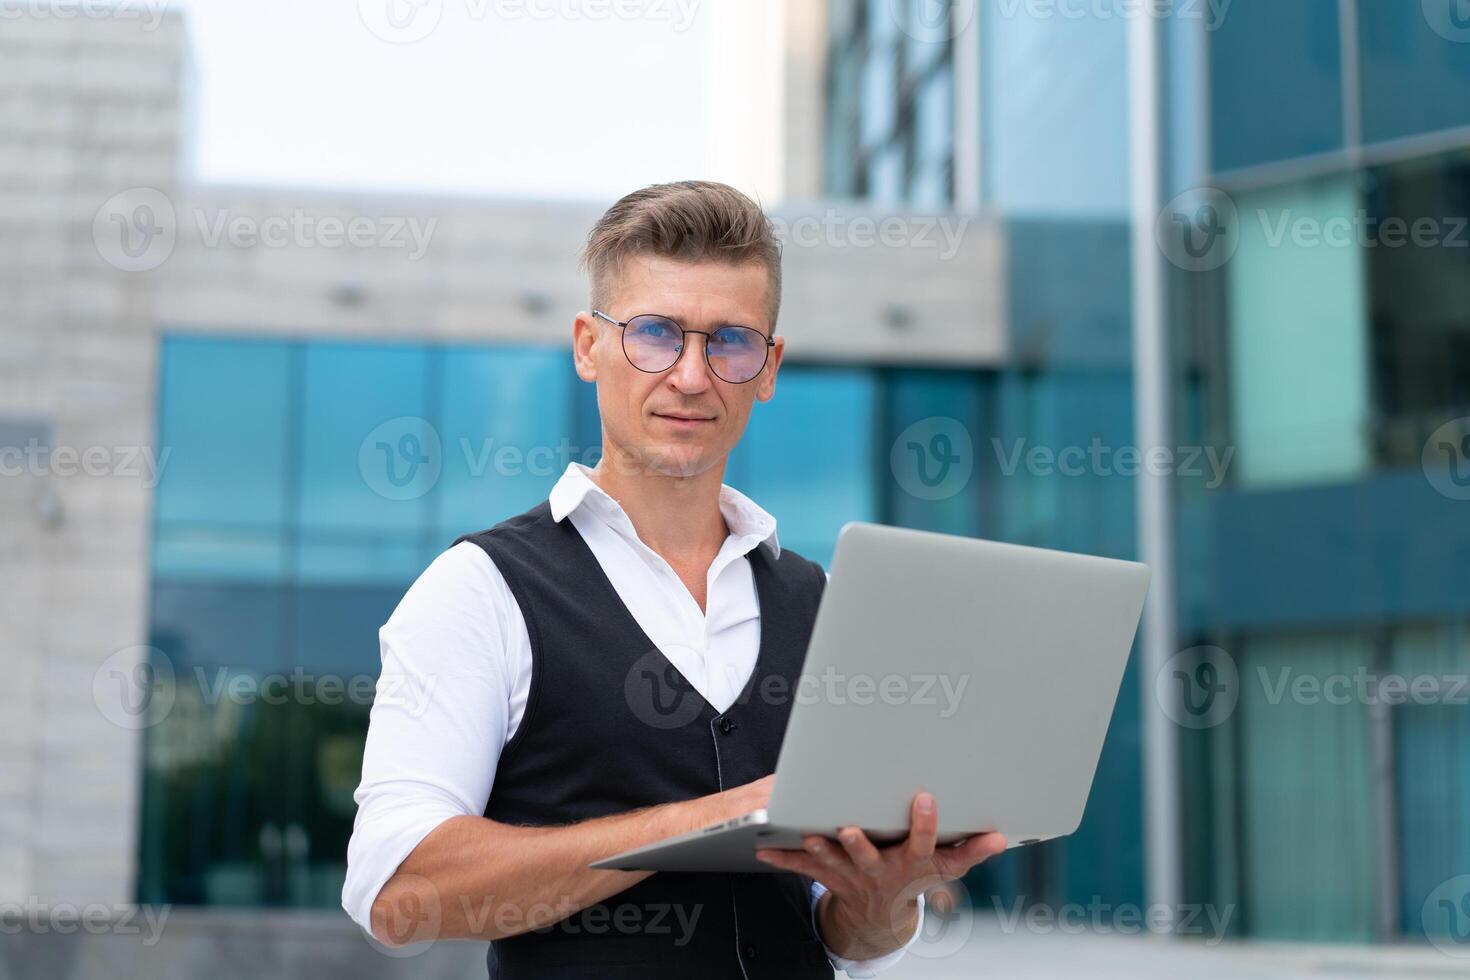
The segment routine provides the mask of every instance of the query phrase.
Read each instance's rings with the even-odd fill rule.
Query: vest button
[[[722,734],[728,735],[738,727],[737,723],[730,717],[726,716],[721,718],[719,725],[719,729]]]
[[[754,959],[757,955],[757,947],[753,944],[748,943],[744,946],[742,951],[746,959]]]

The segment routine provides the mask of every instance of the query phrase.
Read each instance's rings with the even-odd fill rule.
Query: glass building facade
[[[1239,0],[1225,8],[1176,4],[1160,23],[1165,199],[1159,241],[1167,272],[1174,449],[1213,453],[1221,468],[1174,472],[1178,653],[1203,660],[1211,647],[1234,666],[1234,708],[1212,725],[1179,729],[1185,900],[1233,908],[1232,934],[1266,938],[1387,941],[1451,934],[1459,925],[1440,916],[1431,898],[1440,884],[1470,872],[1470,701],[1459,682],[1470,672],[1470,502],[1470,18],[1457,0]],[[977,188],[950,188],[952,200],[978,201],[1007,227],[1010,361],[976,375],[997,392],[993,414],[976,417],[976,442],[1020,436],[1045,446],[1128,445],[1132,437],[1129,5],[955,4],[938,44],[951,64],[973,58],[980,90],[951,100],[978,108]],[[981,869],[969,882],[976,901],[1019,895],[1045,903],[1143,900],[1137,673],[1129,673],[1081,833]],[[832,0],[828,103],[834,105],[828,191],[883,200],[848,166],[874,146],[905,145],[913,138],[901,109],[912,85],[858,86],[911,5]],[[1118,475],[1077,480],[1022,472],[985,481],[986,536],[1126,557],[1134,552],[1134,481]],[[1180,251],[1184,233],[1220,241],[1214,254]],[[1386,686],[1419,682],[1421,694],[1400,699]],[[948,529],[977,530],[957,516]]]
[[[1240,674],[1239,705],[1220,725],[1183,733],[1187,885],[1195,900],[1239,905],[1241,929],[1253,936],[1331,940],[1442,938],[1458,927],[1431,901],[1436,887],[1470,871],[1470,707],[1460,682],[1470,670],[1470,584],[1463,559],[1470,544],[1469,484],[1470,370],[1470,20],[1454,1],[1310,0],[1297,4],[1237,2],[1213,29],[1170,23],[1167,38],[1170,195],[1210,186],[1237,234],[1199,269],[1170,268],[1178,438],[1235,453],[1227,481],[1216,487],[1178,480],[1179,649],[1210,646],[1229,651]]]
[[[921,0],[829,3],[827,194],[920,209],[969,197],[1005,221],[1008,363],[963,375],[992,395],[982,411],[955,416],[970,433],[976,457],[976,505],[957,499],[934,524],[900,506],[892,512],[893,522],[1032,545],[1125,558],[1136,557],[1133,480],[1112,466],[1017,465],[1031,451],[1059,461],[1066,452],[1098,452],[1105,461],[1133,442],[1125,31],[1123,23],[1028,18],[1023,5],[925,3]],[[1125,677],[1083,824],[1074,836],[1003,856],[977,869],[966,883],[975,902],[985,908],[1023,898],[1136,907],[1144,903],[1139,680],[1135,663]],[[956,138],[930,133],[921,120],[944,113],[950,133],[956,132],[956,104],[979,106],[980,187],[959,193]],[[907,66],[944,66],[940,81],[953,86],[963,57],[979,65],[979,99],[936,94]],[[950,162],[942,202],[934,196],[917,146],[942,147]],[[892,176],[876,179],[873,165],[892,153]],[[949,415],[936,403],[928,415]]]
[[[839,198],[860,198],[884,205],[903,204],[927,208],[943,208],[952,198],[954,160],[953,102],[954,84],[953,49],[941,24],[926,23],[923,5],[890,10],[889,0],[866,0],[862,3],[838,4],[831,7],[824,164],[826,194]]]

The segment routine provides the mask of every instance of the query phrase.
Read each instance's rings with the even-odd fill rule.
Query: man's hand
[[[912,800],[909,836],[901,843],[878,849],[858,827],[840,827],[837,843],[815,834],[803,837],[803,850],[759,849],[756,857],[779,869],[806,875],[829,889],[818,904],[818,923],[824,943],[836,954],[848,959],[872,959],[903,947],[918,928],[918,895],[938,884],[961,877],[971,868],[1006,849],[1006,839],[999,833],[979,834],[953,846],[936,847],[938,819],[934,796],[922,791]]]

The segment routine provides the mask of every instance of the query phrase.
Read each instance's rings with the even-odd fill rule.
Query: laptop
[[[799,848],[804,833],[834,837],[839,826],[859,825],[878,843],[906,837],[911,799],[923,789],[937,798],[940,843],[953,843],[980,832],[1001,831],[1012,848],[1071,834],[1080,823],[1141,614],[1151,572],[1144,564],[854,521],[842,528],[793,701],[767,808],[594,862],[590,867],[628,870],[766,872],[777,870],[753,857],[757,847]]]

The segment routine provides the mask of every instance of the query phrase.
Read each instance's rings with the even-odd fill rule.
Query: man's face
[[[734,385],[713,374],[705,359],[703,334],[689,334],[674,367],[656,374],[638,370],[624,356],[620,327],[583,312],[578,315],[574,331],[574,356],[579,377],[597,383],[599,407],[606,440],[605,454],[611,456],[615,449],[631,454],[638,470],[687,477],[697,475],[724,459],[743,433],[754,401],[771,399],[784,341],[778,338],[761,373],[753,381]],[[726,325],[749,326],[769,336],[768,273],[761,263],[731,265],[714,262],[686,262],[654,256],[635,256],[627,260],[603,313],[624,322],[639,314],[662,314],[689,330],[711,331]]]

